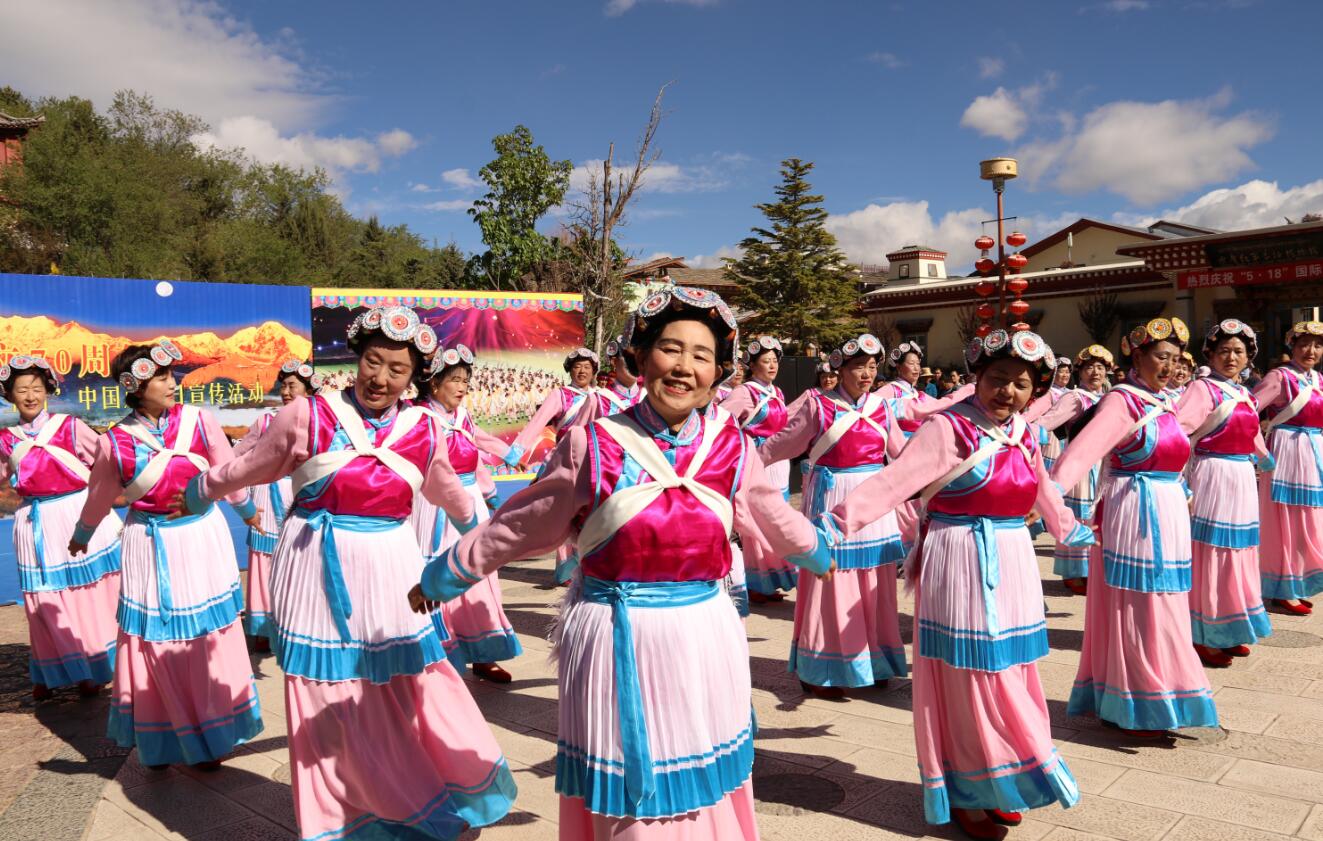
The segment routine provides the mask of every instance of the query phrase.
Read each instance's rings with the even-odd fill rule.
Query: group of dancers
[[[511,446],[479,429],[466,407],[476,359],[464,345],[445,347],[408,307],[378,307],[357,315],[347,334],[358,368],[348,390],[324,389],[305,360],[289,360],[278,372],[283,408],[257,422],[233,450],[212,414],[174,401],[179,351],[167,341],[125,348],[111,366],[133,411],[100,437],[78,419],[45,411],[60,379],[41,358],[18,356],[0,368],[0,386],[21,422],[0,432],[0,467],[24,500],[15,518],[15,544],[31,633],[34,698],[68,685],[89,696],[112,683],[109,735],[154,769],[178,763],[210,769],[263,728],[244,633],[272,651],[283,672],[295,810],[303,839],[453,837],[503,818],[517,797],[512,772],[460,673],[504,683],[521,646],[502,607],[499,568],[556,551],[558,577],[568,585],[552,636],[560,689],[556,779],[562,839],[757,839],[751,776],[756,728],[740,591],[758,603],[798,590],[788,668],[814,696],[842,701],[849,691],[910,675],[925,817],[981,839],[999,837],[1029,809],[1078,801],[1078,786],[1055,748],[1036,664],[1049,647],[1032,527],[1041,523],[1056,541],[1055,572],[1087,600],[1084,645],[1068,708],[1143,740],[1218,721],[1204,665],[1223,668],[1271,630],[1265,605],[1303,615],[1323,583],[1323,386],[1315,369],[1323,352],[1323,322],[1298,323],[1285,338],[1293,360],[1247,391],[1239,376],[1259,351],[1255,331],[1235,319],[1217,323],[1202,342],[1209,375],[1172,387],[1191,337],[1179,318],[1156,318],[1124,334],[1119,382],[1108,387],[1113,355],[1093,344],[1064,366],[1036,333],[989,330],[966,349],[974,382],[938,400],[916,388],[924,352],[912,341],[888,351],[869,333],[844,342],[818,371],[818,386],[788,405],[774,383],[784,351],[773,336],[741,344],[734,315],[715,292],[671,286],[649,295],[606,351],[613,383],[597,386],[602,361],[578,348],[563,362],[571,384],[555,387]],[[527,462],[550,427],[556,439],[534,482],[498,506],[484,454],[513,467]],[[247,609],[219,501],[231,505],[250,526]],[[899,632],[899,578],[916,597],[912,664]],[[790,506],[790,462],[804,456],[802,507]],[[119,497],[129,505],[124,523],[111,509]]]

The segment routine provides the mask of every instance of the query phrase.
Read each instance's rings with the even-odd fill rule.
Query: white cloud
[[[721,268],[725,266],[724,259],[729,258],[739,259],[743,254],[742,249],[737,246],[721,246],[712,253],[705,255],[698,255],[685,259],[686,264],[692,268]]]
[[[870,204],[863,208],[846,214],[829,216],[825,226],[836,236],[839,245],[852,262],[874,265],[886,264],[885,254],[908,244],[923,244],[949,252],[948,266],[951,271],[960,271],[977,255],[972,242],[978,235],[981,221],[993,215],[979,207],[945,213],[939,221],[933,218],[927,201],[892,202],[886,205]]]
[[[981,57],[977,59],[980,77],[984,79],[989,79],[998,77],[1005,71],[1005,60],[995,57]]]
[[[748,158],[738,154],[732,155],[722,155],[721,165],[702,164],[694,166],[686,166],[664,161],[654,162],[643,175],[640,192],[652,192],[668,194],[717,191],[729,186],[729,168],[743,164]],[[590,175],[595,175],[600,179],[602,171],[602,159],[590,159],[580,163],[571,171],[570,188],[572,192],[584,192],[588,186]],[[624,161],[618,161],[613,169],[613,180],[617,174],[629,174]]]
[[[1124,13],[1132,11],[1144,11],[1150,8],[1149,0],[1105,0],[1105,2],[1085,6],[1080,9],[1081,14],[1096,11],[1111,13]]]
[[[411,183],[409,186],[410,191],[422,193],[435,192],[437,189],[423,183]]]
[[[399,157],[417,147],[417,141],[409,132],[396,128],[378,135],[376,139],[377,145],[384,154],[391,157]]]
[[[881,65],[889,69],[898,69],[905,66],[907,63],[895,54],[890,52],[884,52],[876,51],[871,53],[866,57],[869,62]]]
[[[608,0],[604,9],[605,15],[613,17],[623,15],[644,0]],[[719,0],[663,0],[663,2],[700,7],[716,5]]]
[[[279,164],[306,171],[320,166],[336,181],[346,173],[379,171],[383,158],[398,156],[414,146],[413,138],[406,132],[397,129],[380,135],[375,139],[339,136],[327,137],[311,133],[284,135],[268,120],[253,116],[223,118],[217,127],[191,138],[199,148],[223,148],[242,149],[252,158],[265,163]]]
[[[1323,179],[1282,190],[1277,183],[1255,179],[1235,187],[1213,190],[1182,207],[1164,210],[1155,216],[1122,214],[1116,218],[1128,224],[1150,224],[1160,218],[1220,230],[1236,230],[1285,224],[1288,218],[1298,222],[1303,215],[1323,212]]]
[[[1103,105],[1088,113],[1077,125],[1064,119],[1061,138],[1029,143],[1015,154],[1023,162],[1022,173],[1031,184],[1043,180],[1066,193],[1083,193],[1102,188],[1140,204],[1149,205],[1231,177],[1255,165],[1246,151],[1272,137],[1274,129],[1270,120],[1249,111],[1227,117],[1218,114],[1230,104],[1230,91],[1224,90],[1210,99],[1152,102],[1119,101]]]
[[[974,129],[985,136],[998,137],[1008,141],[1016,140],[1025,132],[1045,92],[1056,86],[1056,75],[1050,72],[1041,80],[1013,91],[999,85],[992,94],[977,97],[967,108],[961,117],[960,126]]]
[[[454,200],[444,200],[425,204],[420,207],[425,210],[440,212],[454,212],[467,210],[472,206],[473,202],[467,199],[456,199]]]
[[[458,190],[470,191],[482,186],[482,182],[471,175],[467,168],[453,168],[442,173],[442,180],[448,185]]]

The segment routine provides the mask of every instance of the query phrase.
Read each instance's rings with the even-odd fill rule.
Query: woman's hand
[[[422,591],[421,584],[416,584],[408,591],[408,600],[412,611],[421,614],[428,614],[432,612],[440,606],[439,602],[428,600]]]
[[[1032,526],[1043,518],[1041,514],[1037,509],[1034,509],[1026,516],[1025,521],[1027,526]]]
[[[180,519],[189,515],[185,492],[180,490],[169,499],[167,519],[172,520]]]
[[[816,577],[823,582],[829,582],[832,578],[837,568],[835,560],[832,560],[827,572]]]
[[[262,522],[261,517],[263,509],[257,508],[253,516],[244,520],[245,524],[254,529],[260,530]]]
[[[86,552],[88,547],[86,543],[80,543],[71,538],[67,547],[69,555],[73,557]]]

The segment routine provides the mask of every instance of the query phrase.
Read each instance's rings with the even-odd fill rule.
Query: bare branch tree
[[[1093,341],[1105,345],[1121,320],[1118,294],[1098,285],[1089,296],[1077,302],[1077,308],[1080,319]]]

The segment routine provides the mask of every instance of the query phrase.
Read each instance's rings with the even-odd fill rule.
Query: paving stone
[[[1312,681],[1308,678],[1235,668],[1234,666],[1226,669],[1206,669],[1212,687],[1233,687],[1242,689],[1255,690],[1286,695],[1301,695],[1310,685]]]
[[[1294,800],[1242,791],[1230,796],[1227,789],[1221,786],[1164,776],[1145,771],[1130,770],[1104,792],[1104,797],[1132,804],[1139,804],[1290,835],[1300,827],[1309,810],[1309,805]]]
[[[1250,760],[1238,760],[1218,782],[1223,786],[1318,803],[1323,803],[1323,773]]]
[[[1262,735],[1228,732],[1225,740],[1215,744],[1190,744],[1187,749],[1197,752],[1204,752],[1241,759],[1250,759],[1275,764],[1315,771],[1323,771],[1323,753],[1316,745]]]
[[[1170,811],[1083,793],[1079,802],[1069,810],[1054,805],[1032,812],[1035,820],[1078,831],[1124,841],[1148,841],[1159,838],[1179,820],[1180,814]]]
[[[1290,715],[1280,715],[1275,718],[1273,722],[1265,731],[1265,735],[1296,742],[1301,742],[1323,746],[1323,720],[1306,718]]]
[[[184,835],[197,834],[233,824],[251,817],[251,812],[218,792],[214,792],[188,776],[177,774],[126,790],[114,782],[106,788],[104,794],[106,799],[128,812],[149,828],[160,834],[178,833]],[[247,791],[258,790],[255,786]]]
[[[1250,670],[1283,675],[1289,677],[1300,677],[1315,680],[1323,680],[1323,664],[1283,661],[1270,657],[1261,657],[1256,655],[1250,658]]]
[[[246,788],[236,795],[248,809],[292,831],[298,830],[293,805],[291,786],[273,781],[264,781],[260,784]]]
[[[1190,747],[1178,748],[1170,744],[1147,744],[1131,740],[1110,730],[1083,731],[1072,739],[1057,742],[1058,751],[1069,761],[1077,757],[1103,763],[1208,781],[1214,781],[1231,766],[1231,760],[1227,757],[1195,750]]]
[[[1081,831],[1066,827],[1056,827],[1044,837],[1044,841],[1112,841],[1111,837]]]
[[[1289,836],[1254,829],[1195,816],[1186,816],[1164,837],[1162,841],[1230,841],[1287,841]]]
[[[1323,841],[1323,806],[1314,806],[1304,824],[1298,832],[1298,836],[1309,841]]]
[[[1311,699],[1265,691],[1254,691],[1231,687],[1227,687],[1215,691],[1214,700],[1219,707],[1223,705],[1245,707],[1267,711],[1305,716],[1317,719],[1323,719],[1323,699]]]
[[[201,834],[190,836],[191,841],[294,841],[297,837],[296,833],[286,828],[260,817],[254,817],[247,820]]]

